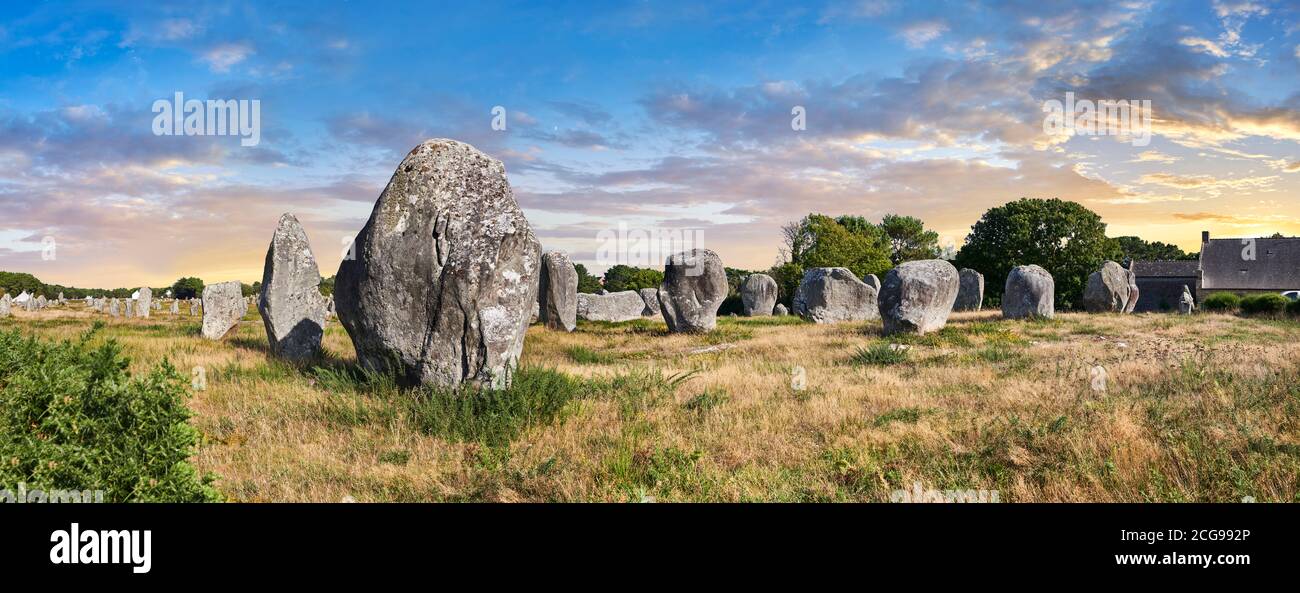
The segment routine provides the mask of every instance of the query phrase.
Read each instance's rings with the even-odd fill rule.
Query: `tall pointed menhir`
[[[522,351],[525,331],[539,289],[540,245],[513,196],[503,164],[469,145],[444,138],[425,141],[405,156],[377,202],[368,221],[353,243],[354,255],[341,263],[334,288],[337,315],[352,339],[360,363],[370,370],[393,370],[404,383],[452,386],[465,382],[499,389],[507,384]]]
[[[272,353],[291,360],[302,360],[314,357],[320,350],[328,300],[318,291],[321,278],[305,232],[296,218],[290,212],[281,216],[266,256],[260,294],[257,305],[263,320]]]

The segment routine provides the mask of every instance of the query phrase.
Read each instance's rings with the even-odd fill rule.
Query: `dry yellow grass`
[[[924,489],[997,489],[1001,501],[1297,500],[1300,476],[1300,323],[1216,315],[1061,315],[1051,322],[1005,322],[995,313],[954,314],[947,329],[930,336],[881,338],[878,322],[821,326],[784,319],[722,319],[718,331],[706,336],[667,335],[660,320],[615,324],[584,323],[572,334],[530,328],[522,365],[549,368],[574,379],[577,394],[554,419],[528,426],[508,442],[466,441],[428,426],[413,407],[397,405],[412,393],[343,388],[317,371],[267,360],[264,331],[254,311],[223,343],[200,339],[195,318],[157,313],[149,320],[113,320],[75,306],[0,320],[0,325],[67,339],[106,319],[100,339],[118,339],[138,372],[167,357],[182,371],[203,366],[208,385],[189,402],[204,440],[195,461],[200,470],[218,474],[217,487],[233,501],[409,501],[442,500],[557,501],[701,500],[706,501],[880,501],[919,482]],[[347,369],[355,357],[348,339],[337,323],[326,331],[324,368]],[[1088,370],[1099,363],[1109,371],[1106,392],[1092,390]]]

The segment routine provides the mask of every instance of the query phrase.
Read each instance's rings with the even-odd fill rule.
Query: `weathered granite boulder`
[[[642,288],[638,292],[644,303],[645,307],[642,312],[643,317],[649,316],[651,317],[660,315],[660,307],[658,297],[658,288]]]
[[[788,309],[783,303],[778,303],[774,308],[773,314],[776,316],[787,316],[789,313]]]
[[[1034,318],[1054,318],[1054,281],[1050,273],[1041,267],[1033,264],[1014,267],[1007,276],[1002,302],[1003,317],[1011,319]]]
[[[984,276],[979,272],[968,268],[964,268],[959,271],[959,287],[958,294],[953,307],[953,311],[981,311],[984,289]]]
[[[740,286],[740,290],[744,314],[748,316],[767,316],[771,315],[777,300],[778,287],[776,281],[766,274],[756,273],[747,276]]]
[[[1083,303],[1085,310],[1092,313],[1111,312],[1126,312],[1131,293],[1129,272],[1117,263],[1113,261],[1105,261],[1099,270],[1092,273],[1088,278],[1083,295]]]
[[[139,290],[139,297],[135,304],[136,314],[142,318],[149,318],[152,305],[152,293],[150,287],[141,287]]]
[[[580,319],[595,321],[620,322],[641,318],[644,307],[644,301],[637,291],[628,290],[613,293],[601,294],[578,293],[577,298],[576,316]]]
[[[36,310],[42,310],[48,306],[48,301],[44,295],[39,295],[35,300]]]
[[[547,328],[571,332],[576,328],[577,314],[577,294],[578,276],[574,265],[565,252],[551,251],[543,254],[538,299],[539,319]]]
[[[272,354],[291,360],[310,359],[319,353],[323,336],[327,302],[319,290],[321,277],[306,234],[296,217],[287,212],[281,216],[266,255],[260,293],[257,301]]]
[[[669,256],[665,264],[664,280],[658,292],[660,308],[670,332],[697,333],[712,331],[716,325],[716,315],[729,290],[725,269],[719,256],[710,249],[694,249]]]
[[[860,321],[878,318],[879,314],[877,301],[878,295],[877,289],[861,281],[848,268],[836,267],[807,268],[793,299],[793,312],[815,323],[830,323]]]
[[[520,357],[533,303],[537,300],[541,262],[541,247],[514,197],[502,164],[467,144],[444,138],[425,141],[407,154],[378,199],[368,221],[354,241],[355,258],[343,260],[337,275],[334,294],[339,318],[352,339],[359,361],[366,369],[395,371],[403,383],[452,386],[465,383],[495,388],[506,387]]]
[[[241,284],[238,280],[206,285],[202,291],[203,309],[201,336],[211,340],[220,340],[237,325],[247,311],[248,305],[241,293]]]
[[[1128,301],[1124,309],[1124,313],[1133,313],[1138,302],[1139,296],[1139,288],[1136,281],[1136,275],[1133,269],[1133,264],[1130,260],[1130,266],[1125,271],[1128,284]]]
[[[864,279],[863,277],[862,282],[868,285],[877,290],[877,294],[881,287],[881,282],[878,277],[874,274],[868,274]]]
[[[932,259],[905,262],[890,270],[883,281],[878,297],[878,303],[883,325],[884,334],[907,333],[923,334],[943,328],[956,300],[960,286],[958,270],[946,260]]]
[[[1185,315],[1191,315],[1195,310],[1195,303],[1194,298],[1188,286],[1184,284],[1182,294],[1179,301],[1179,313]]]

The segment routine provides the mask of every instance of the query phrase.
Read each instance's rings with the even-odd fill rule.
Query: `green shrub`
[[[93,348],[88,341],[103,325],[98,323],[78,340],[55,343],[24,337],[17,331],[0,332],[0,488],[15,488],[25,482],[27,489],[93,491],[102,489],[104,502],[182,502],[219,501],[221,497],[211,486],[212,476],[200,477],[188,461],[198,441],[198,432],[186,422],[191,415],[185,404],[188,386],[185,378],[166,360],[146,374],[131,375],[120,347],[113,339]]]
[[[1249,295],[1242,299],[1240,305],[1243,313],[1250,314],[1279,314],[1285,311],[1290,301],[1285,297],[1280,294],[1272,293]]]
[[[1241,301],[1240,297],[1231,293],[1220,292],[1208,295],[1204,300],[1202,304],[1202,308],[1207,311],[1224,312],[1232,312],[1236,310],[1240,307]]]
[[[908,349],[902,345],[893,345],[889,343],[879,342],[864,348],[859,348],[850,359],[850,364],[861,366],[885,366],[903,363],[909,359]]]
[[[1286,308],[1287,312],[1291,315],[1300,316],[1300,300],[1296,300],[1288,303]]]

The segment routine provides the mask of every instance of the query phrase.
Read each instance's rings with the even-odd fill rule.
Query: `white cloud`
[[[925,21],[908,25],[901,30],[900,34],[904,39],[908,47],[916,49],[924,46],[929,42],[939,37],[944,33],[948,31],[947,25],[938,21]]]
[[[244,42],[216,45],[203,54],[202,59],[209,64],[210,69],[214,72],[223,73],[228,72],[230,68],[244,61],[255,52],[251,44]]]
[[[1182,45],[1193,48],[1201,52],[1213,55],[1222,58],[1230,55],[1217,43],[1204,38],[1192,37],[1186,37],[1179,40]]]

